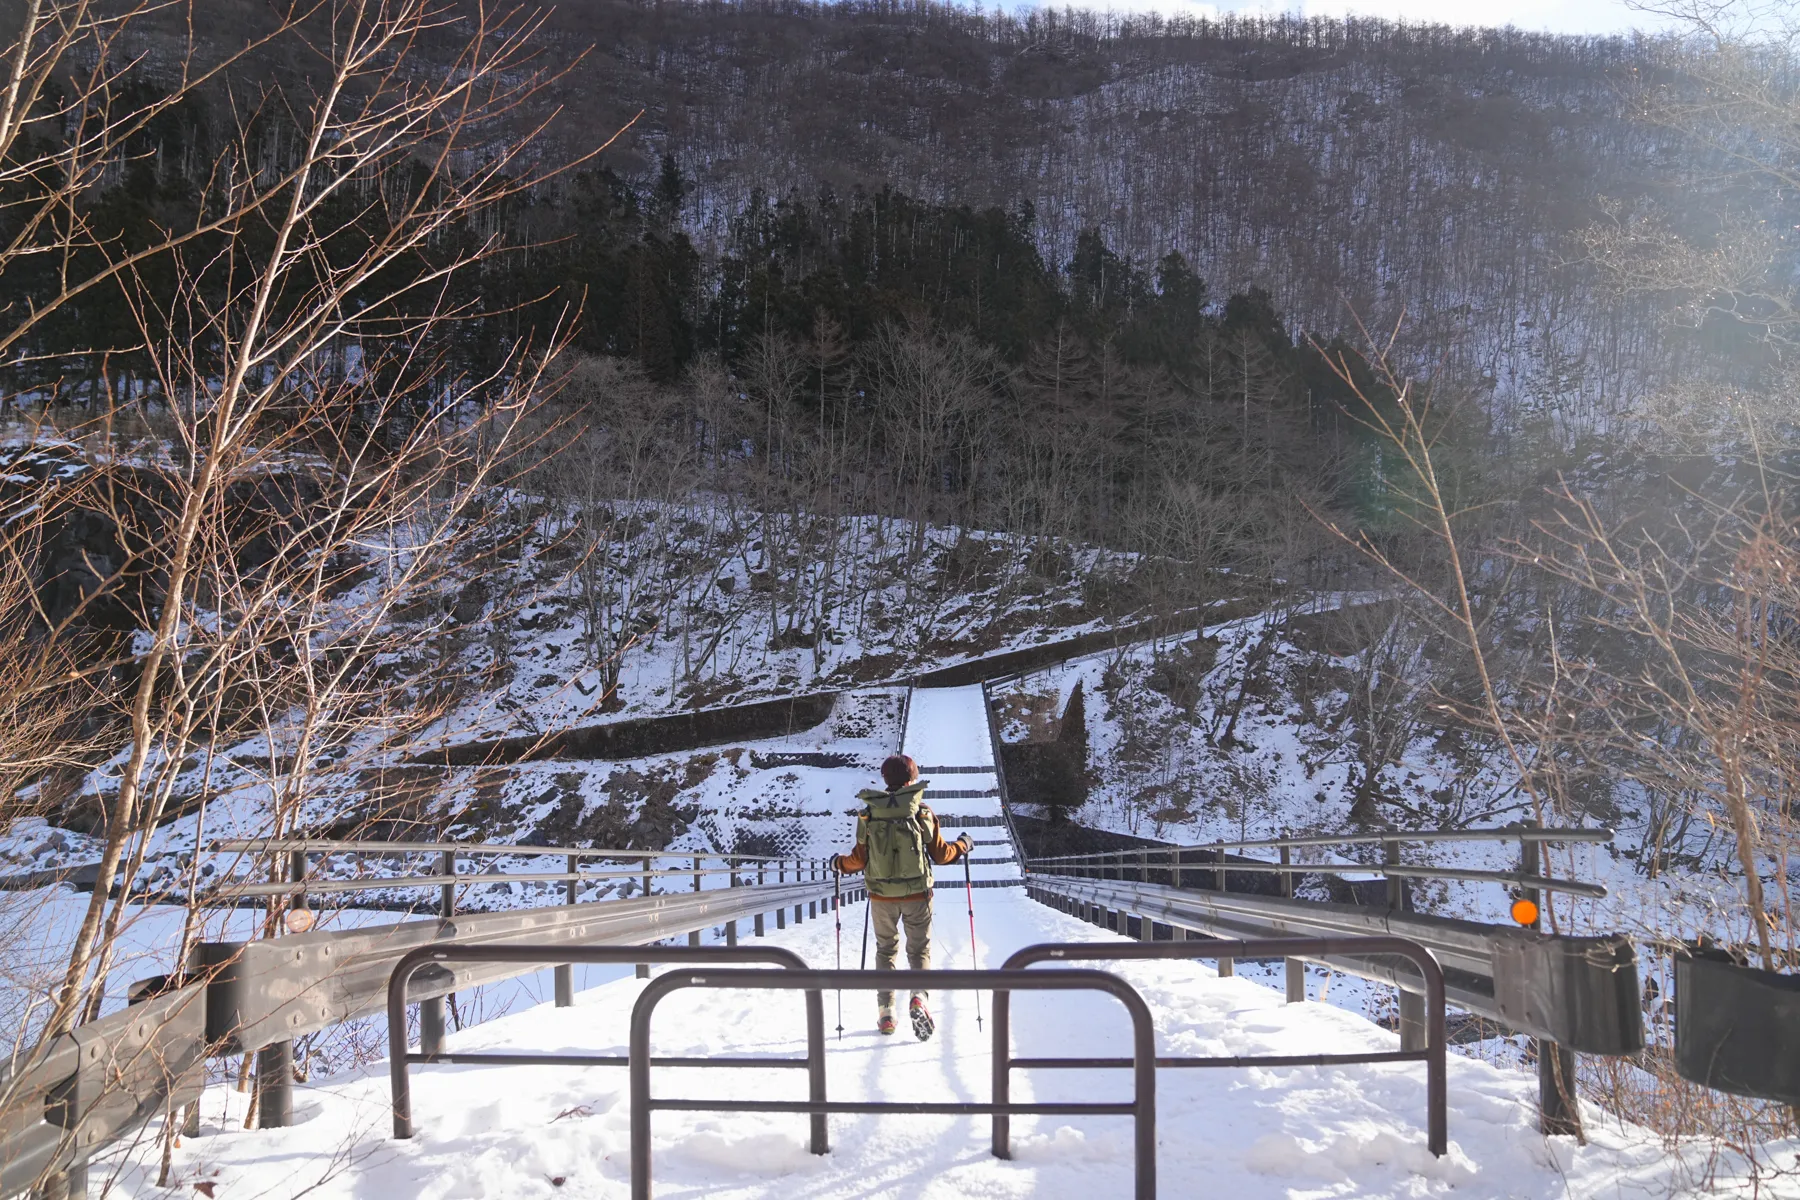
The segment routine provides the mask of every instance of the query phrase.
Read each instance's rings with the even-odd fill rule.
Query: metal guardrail
[[[674,970],[650,981],[633,1008],[630,1042],[631,1193],[633,1200],[651,1200],[651,1118],[654,1111],[691,1111],[875,1115],[1128,1115],[1134,1118],[1135,1200],[1154,1200],[1156,1193],[1155,1084],[1154,1025],[1148,1006],[1134,988],[1109,972],[1080,968],[1049,972],[1020,970],[846,971],[731,970],[714,973],[692,969]],[[817,1094],[804,1101],[659,1098],[651,1095],[649,1050],[652,1016],[661,999],[688,988],[765,990],[888,989],[1063,991],[1099,991],[1113,995],[1125,1006],[1133,1021],[1133,1096],[1131,1102],[1015,1103],[1008,1101],[968,1102],[829,1101],[822,1083]],[[815,1137],[811,1149],[816,1154],[828,1153],[829,1145]]]
[[[1173,847],[1182,850],[1205,850],[1354,845],[1383,845],[1391,843],[1415,843],[1509,841],[1604,844],[1615,840],[1616,831],[1602,828],[1517,826],[1456,830],[1400,831],[1361,835],[1320,835],[1198,843]],[[1091,855],[1056,856],[1037,860],[1046,863],[1075,858],[1138,854],[1135,849]]]
[[[56,1037],[19,1062],[0,1068],[0,1197],[31,1190],[52,1177],[84,1185],[86,1161],[97,1151],[140,1130],[146,1120],[167,1111],[168,1106],[198,1100],[204,1081],[203,1064],[209,1047],[205,1035],[205,998],[202,986],[194,985],[171,991]]]
[[[791,970],[808,971],[808,965],[793,951],[778,947],[568,947],[537,945],[423,947],[404,956],[392,971],[387,990],[391,1101],[394,1139],[405,1140],[413,1136],[410,1068],[411,1064],[630,1066],[630,1057],[533,1053],[447,1053],[429,1041],[422,1021],[420,1053],[413,1053],[408,1045],[405,1011],[411,977],[422,967],[453,961],[498,962],[538,967],[563,959],[586,964],[616,964],[645,962],[709,964],[768,963]],[[665,1057],[652,1059],[652,1066],[694,1066],[800,1068],[808,1070],[811,1094],[816,1100],[824,1097],[823,999],[820,990],[810,990],[806,997],[808,1057]],[[823,1112],[814,1114],[812,1132],[815,1153],[825,1153],[827,1133]]]
[[[1561,936],[1412,913],[1245,894],[1178,890],[1165,885],[1033,875],[1028,876],[1028,894],[1112,928],[1101,914],[1128,913],[1147,921],[1202,935],[1226,938],[1396,936],[1424,945],[1445,968],[1447,995],[1453,1004],[1526,1033],[1587,1053],[1625,1057],[1643,1048],[1643,1036],[1635,949],[1624,935],[1592,938]],[[1415,973],[1393,963],[1342,955],[1293,956],[1419,995],[1425,982]]]
[[[245,1052],[384,1010],[388,977],[397,962],[419,947],[451,943],[489,946],[530,939],[569,945],[639,945],[716,925],[726,925],[772,910],[815,915],[831,900],[832,882],[816,881],[654,896],[645,898],[410,921],[370,929],[315,932],[253,942],[207,944],[205,965],[218,968],[208,1006],[208,1032],[228,1042],[230,1052]],[[415,974],[410,995],[414,1001],[439,997],[524,973],[516,964],[447,964],[440,970]]]
[[[1392,937],[1360,938],[1266,939],[1218,941],[1201,948],[1193,943],[1118,943],[1035,944],[1011,953],[1001,969],[1010,971],[1045,961],[1133,961],[1228,956],[1233,959],[1385,954],[1407,958],[1418,968],[1426,989],[1426,1046],[1392,1051],[1341,1054],[1229,1057],[1160,1056],[1155,1059],[1156,1068],[1214,1068],[1352,1065],[1423,1060],[1427,1066],[1428,1145],[1434,1157],[1447,1154],[1447,1042],[1444,975],[1427,949],[1410,940]],[[1016,1068],[1116,1068],[1134,1065],[1128,1059],[1014,1058],[1010,1057],[1010,992],[996,989],[993,1007],[993,1089],[996,1102],[1005,1102],[1010,1095],[1010,1072]],[[993,1119],[993,1152],[996,1157],[1011,1158],[1009,1116],[998,1112]]]
[[[362,854],[455,852],[461,854],[573,857],[578,858],[691,858],[698,852],[703,858],[739,861],[774,862],[779,856],[794,862],[794,856],[753,855],[673,849],[628,849],[543,846],[523,844],[432,841],[382,841],[304,838],[260,838],[256,839],[220,839],[209,844],[213,852],[304,851],[322,853],[355,853]]]
[[[1025,843],[1021,840],[1013,819],[1008,781],[1006,776],[998,725],[995,720],[989,682],[984,680],[981,685],[984,713],[987,720],[994,770],[999,796],[999,804],[1008,834],[1023,865],[1027,863]]]
[[[1130,871],[1146,882],[1154,871],[1179,888],[1186,873],[1259,873],[1293,876],[1312,874],[1340,875],[1372,875],[1392,879],[1416,878],[1498,883],[1600,899],[1609,894],[1602,884],[1542,876],[1534,870],[1498,871],[1399,863],[1397,848],[1405,843],[1493,842],[1508,841],[1600,844],[1614,840],[1614,832],[1606,829],[1559,829],[1518,826],[1500,829],[1338,837],[1319,836],[1131,849],[1031,859],[1032,871],[1049,874],[1123,878]],[[1379,844],[1390,852],[1382,863],[1324,862],[1292,862],[1290,851],[1299,847]],[[1273,848],[1282,851],[1280,862],[1225,858],[1225,851],[1236,848]],[[1216,854],[1212,860],[1195,860],[1194,854]]]
[[[819,877],[824,865],[819,861],[793,856],[744,855],[694,851],[648,850],[415,841],[383,842],[301,838],[223,839],[210,844],[212,852],[286,855],[288,879],[265,882],[226,882],[215,886],[201,898],[202,902],[230,899],[297,897],[302,908],[308,895],[439,888],[446,909],[453,905],[452,889],[477,884],[563,882],[572,904],[582,883],[618,880],[642,881],[642,895],[650,894],[655,879],[693,879],[697,891],[703,878],[729,876],[732,886],[753,873],[760,884],[772,873],[780,883],[789,875]],[[312,876],[311,856],[387,857],[430,853],[438,857],[438,872],[429,875],[320,878]],[[458,872],[457,861],[472,856],[495,858],[563,857],[566,870],[549,872]],[[617,870],[581,870],[583,860],[642,860],[640,867]],[[691,860],[692,867],[652,868],[652,860]],[[718,867],[702,867],[707,860],[726,864]]]
[[[568,966],[583,945],[625,946],[629,961],[648,960],[654,950],[633,954],[629,948],[723,924],[733,944],[738,921],[754,918],[756,934],[764,932],[763,915],[774,910],[780,929],[790,909],[796,922],[829,910],[835,882],[823,871],[819,879],[400,922],[372,928],[313,932],[251,942],[202,943],[184,975],[162,981],[168,988],[152,998],[53,1040],[17,1064],[0,1069],[0,1197],[44,1185],[72,1197],[84,1194],[86,1161],[98,1152],[141,1129],[145,1120],[198,1098],[207,1056],[258,1052],[257,1101],[263,1127],[285,1125],[292,1100],[291,1039],[346,1021],[383,1011],[393,966],[413,951],[454,942],[483,946],[528,938],[565,947],[557,964],[557,1002],[567,1002],[573,985]],[[442,996],[530,971],[532,966],[490,961],[417,970],[408,985],[408,998],[421,1004],[421,1024],[442,1029]],[[862,895],[860,888],[843,891],[845,903]]]

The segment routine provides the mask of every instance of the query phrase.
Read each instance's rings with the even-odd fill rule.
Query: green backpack
[[[892,792],[866,790],[858,795],[868,803],[865,828],[868,848],[866,876],[871,894],[877,896],[904,896],[930,891],[933,885],[932,866],[926,850],[926,829],[920,813],[925,785],[922,781]]]

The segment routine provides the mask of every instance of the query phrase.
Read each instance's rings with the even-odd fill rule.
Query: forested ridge
[[[1648,374],[1673,369],[1692,347],[1670,343],[1650,304],[1621,303],[1601,286],[1568,236],[1603,218],[1600,199],[1665,199],[1713,164],[1641,118],[1643,90],[1683,76],[1692,50],[1654,39],[1566,39],[1522,32],[1291,18],[1202,21],[1047,11],[1001,19],[920,5],[627,7],[577,3],[557,12],[569,44],[595,43],[571,102],[601,105],[616,121],[645,108],[617,169],[648,182],[668,152],[695,181],[681,211],[698,244],[721,253],[751,192],[810,204],[819,191],[892,188],[929,200],[1033,212],[1034,238],[1053,267],[1073,259],[1081,234],[1097,228],[1111,249],[1148,270],[1166,251],[1179,251],[1220,297],[1260,285],[1294,328],[1329,335],[1346,329],[1351,311],[1380,326],[1408,311],[1407,344],[1516,402],[1613,408]]]
[[[1354,506],[1370,489],[1370,453],[1357,421],[1372,381],[1342,378],[1374,331],[1398,330],[1397,358],[1472,401],[1484,436],[1543,419],[1560,453],[1612,420],[1656,379],[1718,358],[1716,332],[1670,328],[1657,298],[1607,288],[1576,237],[1604,216],[1602,199],[1665,196],[1704,159],[1633,116],[1634,88],[1680,76],[1687,52],[1673,43],[1298,18],[1184,21],[1047,11],[1007,18],[927,5],[631,5],[574,0],[532,26],[531,51],[555,76],[503,129],[548,119],[539,155],[626,130],[604,153],[456,221],[383,271],[417,280],[471,255],[438,293],[412,288],[407,311],[372,309],[311,368],[325,379],[384,369],[383,320],[396,329],[427,305],[456,315],[404,349],[422,409],[572,317],[571,349],[628,360],[705,441],[723,428],[694,396],[719,385],[762,415],[732,432],[791,486],[815,453],[839,505],[1090,540],[1192,560],[1239,562],[1268,526],[1194,547],[1195,511],[1244,492]],[[277,98],[308,78],[307,59],[256,54],[219,86],[189,91],[130,134],[107,181],[84,198],[94,260],[204,218],[225,164],[271,176],[303,149]],[[37,323],[15,375],[21,392],[147,400],[164,389],[144,349],[162,337],[188,337],[181,309],[128,311],[119,288],[99,287]],[[370,245],[418,194],[402,177],[356,178],[333,199],[315,269]],[[254,257],[266,230],[256,217],[136,268],[152,292],[227,287],[217,245]],[[144,53],[122,102],[155,103],[172,62],[142,21]],[[68,266],[45,254],[15,267],[20,293],[40,305]],[[211,44],[258,33],[269,14],[247,3],[223,8]],[[445,60],[459,22],[422,33],[411,70]]]
[[[583,345],[636,355],[661,379],[707,348],[731,352],[764,327],[797,334],[821,307],[857,338],[874,318],[903,310],[966,325],[1016,360],[1056,315],[1046,288],[1076,289],[1070,268],[1095,239],[1152,283],[1163,256],[1176,252],[1217,301],[1261,287],[1292,334],[1333,335],[1404,320],[1401,346],[1514,409],[1543,407],[1578,429],[1592,428],[1653,380],[1687,368],[1700,347],[1665,327],[1653,298],[1616,296],[1600,283],[1575,235],[1607,217],[1605,204],[1674,199],[1717,164],[1640,117],[1644,90],[1683,77],[1692,49],[1649,38],[1578,38],[1349,19],[1246,18],[1200,21],[1045,10],[1008,18],[925,4],[638,4],[569,0],[533,30],[534,51],[564,72],[520,124],[556,109],[544,145],[574,147],[637,120],[590,172],[549,182],[496,221],[540,249],[484,270],[483,296],[583,298]],[[166,115],[146,136],[123,209],[142,202],[147,169],[165,186],[213,167],[204,130],[221,112]],[[224,4],[206,33],[222,45],[269,23],[265,9]],[[171,56],[150,41],[142,74],[151,80]],[[484,323],[482,336],[507,339],[526,322]],[[307,68],[290,58],[269,66],[272,79]],[[271,120],[264,153],[278,159],[282,141]],[[240,70],[233,87],[253,92],[265,82]],[[425,60],[454,30],[422,38]]]

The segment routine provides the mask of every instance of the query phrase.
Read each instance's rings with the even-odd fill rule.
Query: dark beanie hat
[[[917,765],[911,757],[901,754],[888,756],[881,765],[880,772],[890,791],[899,789],[912,782],[917,776]]]

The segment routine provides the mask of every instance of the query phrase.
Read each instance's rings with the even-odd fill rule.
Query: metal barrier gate
[[[1428,1138],[1434,1156],[1447,1153],[1445,991],[1442,971],[1428,949],[1395,936],[1160,943],[1041,943],[1014,952],[1000,970],[814,971],[793,951],[777,947],[699,947],[524,945],[446,945],[422,947],[401,958],[390,977],[387,992],[394,1138],[407,1139],[413,1134],[410,1069],[412,1064],[626,1066],[630,1077],[630,1145],[633,1200],[650,1200],[651,1190],[651,1118],[654,1110],[808,1114],[812,1154],[829,1153],[828,1114],[990,1116],[994,1157],[1011,1159],[1010,1118],[1014,1115],[1126,1115],[1134,1119],[1135,1197],[1155,1197],[1155,1073],[1158,1067],[1321,1066],[1414,1061],[1427,1064]],[[1107,971],[1079,968],[1049,972],[1026,970],[1031,963],[1049,961],[1291,957],[1350,953],[1402,957],[1416,965],[1426,989],[1428,1038],[1424,1049],[1340,1054],[1214,1058],[1155,1055],[1153,1021],[1147,1004],[1130,984]],[[445,1053],[440,1046],[423,1045],[415,1054],[408,1044],[405,1021],[408,987],[417,971],[445,962],[621,964],[651,962],[706,964],[773,963],[781,969],[709,971],[697,965],[667,973],[648,982],[633,1008],[627,1056],[529,1053]],[[992,1097],[988,1102],[830,1101],[827,1090],[822,992],[842,990],[993,990]],[[804,1057],[651,1057],[651,1023],[657,1005],[675,991],[693,988],[804,991],[808,1049]],[[1117,997],[1133,1020],[1133,1052],[1130,1058],[1014,1058],[1011,1053],[1010,994],[1015,991],[1100,991]],[[652,1066],[807,1069],[809,1086],[806,1100],[717,1100],[652,1096],[649,1076]],[[1134,1076],[1130,1102],[1013,1102],[1009,1095],[1013,1069],[1100,1069],[1130,1068]]]
[[[618,965],[663,962],[723,964],[744,963],[773,963],[793,972],[810,972],[806,963],[793,951],[778,947],[603,946],[599,947],[447,945],[417,949],[399,960],[389,980],[387,1006],[390,1048],[390,1079],[394,1139],[412,1138],[410,1066],[415,1063],[522,1065],[631,1066],[632,1057],[548,1054],[447,1053],[422,1043],[420,1053],[410,1051],[405,1023],[406,989],[414,974],[422,968],[447,961],[508,963],[537,965],[558,962]],[[824,1026],[822,992],[810,988],[805,999],[809,1049],[806,1058],[763,1057],[658,1058],[653,1065],[784,1068],[807,1068],[812,1095],[824,1099]],[[824,1154],[828,1148],[825,1118],[822,1112],[812,1118],[813,1153]]]
[[[1105,971],[1078,969],[1050,972],[1018,970],[791,971],[735,970],[713,974],[692,969],[673,971],[649,982],[633,1009],[630,1048],[631,1193],[633,1200],[651,1200],[651,1113],[656,1110],[813,1114],[817,1121],[827,1114],[988,1115],[1128,1115],[1134,1117],[1135,1175],[1135,1200],[1155,1199],[1155,1067],[1153,1019],[1144,1000],[1127,982]],[[805,1101],[660,1099],[651,1096],[649,1042],[652,1016],[659,1001],[676,991],[690,988],[776,990],[843,988],[854,990],[984,990],[1002,987],[1010,990],[1107,992],[1120,1000],[1133,1019],[1134,1096],[1130,1103],[1011,1103],[997,1099],[990,1102],[832,1102],[821,1093]],[[825,1153],[815,1141],[814,1153]]]
[[[1441,1158],[1447,1151],[1447,1039],[1443,972],[1431,954],[1416,942],[1394,937],[1339,938],[1210,940],[1200,942],[1035,944],[1016,951],[1004,962],[1002,971],[1013,971],[1037,962],[1186,959],[1224,957],[1250,959],[1354,953],[1361,955],[1382,954],[1408,958],[1417,966],[1425,982],[1427,1044],[1424,1049],[1341,1054],[1234,1057],[1156,1057],[1157,1068],[1206,1068],[1349,1065],[1423,1060],[1427,1065],[1428,1142],[1431,1153]],[[996,988],[993,1009],[993,1094],[999,1104],[1010,1096],[1011,1069],[1056,1069],[1120,1068],[1134,1065],[1133,1060],[1114,1058],[1012,1058],[1010,1051],[1010,993]],[[1009,1115],[997,1110],[993,1122],[993,1155],[998,1158],[1011,1159]]]

